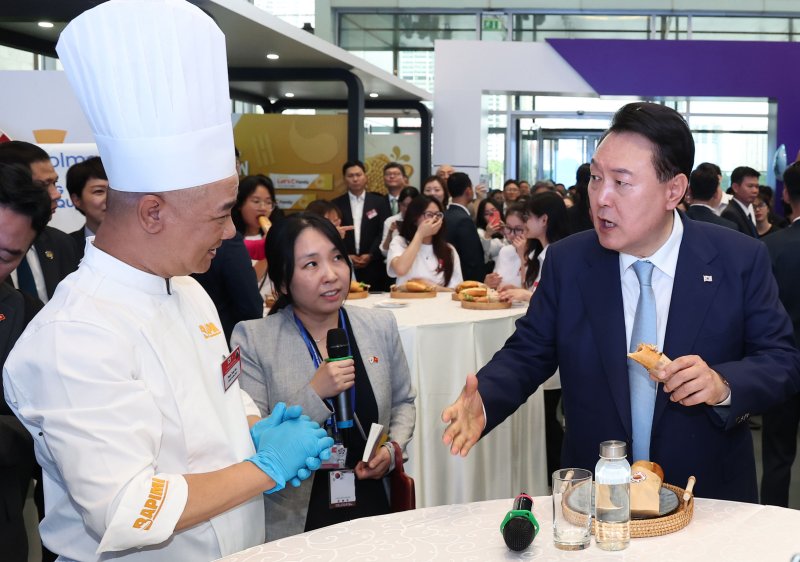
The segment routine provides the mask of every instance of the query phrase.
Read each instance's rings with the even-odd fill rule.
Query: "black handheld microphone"
[[[353,359],[349,354],[349,345],[346,332],[340,328],[335,328],[328,331],[327,336],[327,349],[328,357],[327,362],[340,361],[338,360]],[[334,409],[338,428],[351,428],[353,425],[353,410],[350,398],[350,390],[348,389],[337,395]]]
[[[525,493],[522,493],[516,497],[511,511],[508,512],[503,521],[500,529],[507,547],[515,551],[521,551],[526,549],[532,542],[539,531],[540,527],[532,512],[533,506],[533,499]]]

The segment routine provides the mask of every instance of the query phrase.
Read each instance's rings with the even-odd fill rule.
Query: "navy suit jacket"
[[[739,228],[737,224],[727,219],[721,217],[716,214],[708,207],[700,205],[691,205],[687,211],[686,215],[693,220],[701,221],[720,225],[734,230],[739,231]]]
[[[447,241],[456,249],[460,260],[463,279],[483,282],[487,272],[482,245],[475,224],[472,220],[469,212],[457,205],[450,205],[445,213],[445,224]]]
[[[779,288],[779,296],[791,319],[793,326],[796,344],[800,349],[800,224],[793,222],[790,227],[779,231],[774,234],[763,239],[771,259],[773,271]]]
[[[697,476],[695,491],[698,496],[753,502],[758,501],[753,445],[747,420],[750,413],[763,411],[800,390],[800,357],[794,348],[791,323],[778,299],[778,292],[764,244],[736,232],[682,217],[684,227],[665,336],[664,353],[672,359],[696,353],[731,384],[732,404],[726,409],[702,405],[687,407],[670,401],[659,384],[652,429],[650,459],[663,465],[666,482],[683,486],[691,474]],[[505,419],[559,367],[567,426],[562,449],[562,466],[593,469],[598,457],[598,443],[614,438],[632,443],[630,400],[626,358],[627,349],[618,253],[602,248],[594,231],[585,231],[569,237],[549,247],[538,288],[526,315],[517,322],[516,330],[506,344],[478,374],[479,388],[487,412],[487,432]]]

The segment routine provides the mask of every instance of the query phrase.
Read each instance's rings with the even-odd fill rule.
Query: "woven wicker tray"
[[[631,538],[642,538],[666,535],[677,531],[687,526],[692,519],[694,506],[694,498],[692,494],[687,502],[683,498],[685,490],[678,487],[663,483],[662,486],[674,492],[678,498],[678,508],[672,513],[665,516],[648,519],[631,520]],[[566,519],[574,524],[580,524],[586,521],[586,515],[571,510],[564,504],[564,512]],[[593,520],[591,533],[595,533],[597,523]],[[566,497],[562,501],[566,502]]]

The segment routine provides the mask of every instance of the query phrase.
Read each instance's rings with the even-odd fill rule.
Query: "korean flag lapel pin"
[[[703,282],[706,283],[711,283],[713,282],[713,278],[712,275],[703,275]]]

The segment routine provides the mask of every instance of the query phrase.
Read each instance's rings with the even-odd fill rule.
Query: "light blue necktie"
[[[648,371],[633,360],[628,359],[628,372],[630,392],[633,436],[632,450],[633,454],[631,461],[642,460],[649,460],[651,430],[656,396],[655,382],[650,380]],[[630,343],[630,351],[634,352],[640,343],[657,345],[656,301],[651,282],[654,265],[650,262],[641,260],[634,263],[633,267],[640,285],[640,291],[636,309]]]

